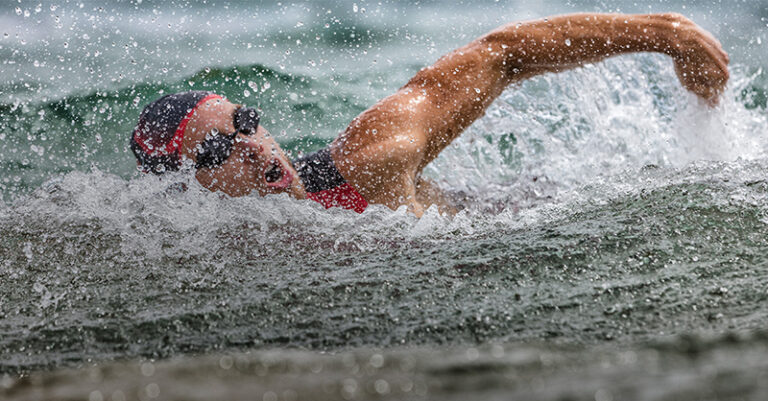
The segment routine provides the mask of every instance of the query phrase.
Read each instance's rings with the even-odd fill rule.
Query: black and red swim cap
[[[181,164],[180,149],[183,141],[185,128],[194,113],[195,109],[209,100],[222,97],[211,92],[203,91],[191,91],[166,95],[154,101],[146,106],[139,117],[139,121],[131,136],[130,147],[146,172],[161,174],[165,172],[178,170]]]

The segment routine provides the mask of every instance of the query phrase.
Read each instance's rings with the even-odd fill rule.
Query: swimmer
[[[683,16],[676,14],[631,15],[611,14],[573,14],[502,26],[453,51],[420,71],[395,93],[381,100],[355,118],[327,148],[291,161],[262,125],[255,109],[235,104],[212,92],[187,92],[164,96],[146,106],[131,137],[131,147],[144,171],[159,173],[179,169],[184,161],[195,166],[195,177],[203,187],[232,196],[263,195],[285,193],[297,199],[311,199],[327,207],[340,207],[361,212],[370,204],[381,204],[393,209],[404,206],[417,217],[434,204],[441,212],[452,213],[456,211],[439,187],[421,177],[422,170],[471,124],[485,113],[486,108],[511,84],[543,73],[564,71],[616,55],[639,52],[657,52],[670,56],[681,84],[709,104],[716,105],[729,77],[727,55],[714,37]]]

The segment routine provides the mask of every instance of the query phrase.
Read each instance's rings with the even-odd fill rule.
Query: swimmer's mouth
[[[274,183],[279,181],[283,176],[283,171],[282,167],[276,159],[271,162],[264,175],[266,183]]]
[[[264,173],[264,180],[269,187],[278,188],[286,188],[290,186],[292,181],[292,176],[279,159],[275,158],[270,161]]]

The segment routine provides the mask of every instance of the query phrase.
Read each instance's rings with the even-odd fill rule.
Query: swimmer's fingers
[[[686,56],[675,61],[675,67],[678,77],[685,88],[707,101],[711,105],[717,105],[720,96],[723,92],[727,84],[729,78],[729,74],[726,63],[715,59],[707,55],[697,53]]]
[[[705,100],[711,105],[716,105],[729,79],[729,73],[728,68],[729,58],[718,40],[689,20],[681,16],[678,21],[673,22],[672,53],[675,63],[676,72],[683,86]]]
[[[702,67],[701,64],[694,63],[678,62],[675,67],[678,77],[684,87],[706,101],[711,106],[717,106],[720,96],[723,92],[728,80],[728,73],[726,69],[725,72],[716,68]]]

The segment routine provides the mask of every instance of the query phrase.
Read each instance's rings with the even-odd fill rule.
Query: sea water
[[[483,390],[489,399],[515,393],[522,397],[694,399],[765,396],[767,389],[761,385],[768,290],[768,214],[766,78],[768,9],[761,2],[543,2],[492,1],[470,2],[156,2],[5,2],[0,10],[0,374],[0,393],[21,398],[41,384],[56,387],[57,380],[19,381],[18,377],[124,361],[128,370],[157,364],[163,394],[173,394],[174,380],[187,370],[206,377],[236,368],[253,374],[266,363],[317,378],[300,385],[273,371],[276,388],[235,379],[229,387],[267,397],[313,396],[322,387],[326,398],[428,397],[464,399]],[[575,11],[684,13],[719,38],[731,56],[731,80],[718,108],[709,109],[680,87],[669,58],[650,54],[624,56],[564,73],[541,76],[512,86],[424,172],[451,193],[468,198],[465,209],[453,218],[429,209],[422,219],[374,205],[361,215],[278,196],[229,198],[203,190],[186,171],[160,178],[139,173],[127,143],[143,105],[164,94],[187,90],[211,90],[262,110],[262,123],[293,157],[326,146],[357,114],[404,84],[414,73],[443,54],[504,23]],[[114,399],[109,370],[93,386]],[[75,372],[61,375],[71,384],[93,375]],[[613,370],[639,377],[621,386]],[[127,384],[153,394],[144,382]],[[714,380],[729,371],[733,380]]]

